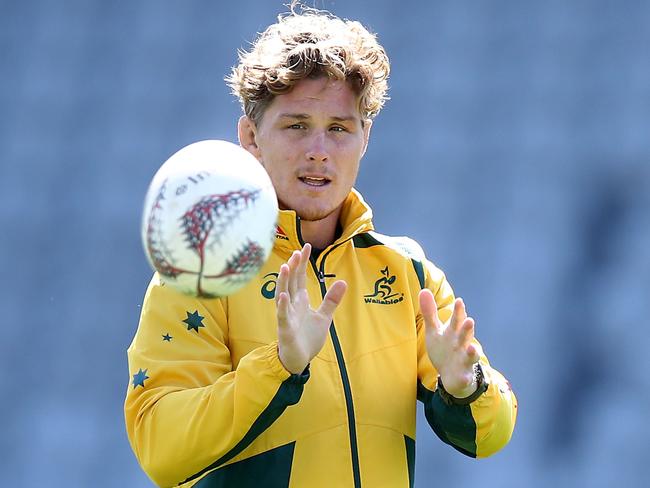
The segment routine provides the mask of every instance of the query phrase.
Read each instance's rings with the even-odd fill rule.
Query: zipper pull
[[[324,273],[322,269],[318,271],[318,278],[319,282],[323,283],[325,282],[325,278],[332,278],[337,276],[334,274],[328,274]]]

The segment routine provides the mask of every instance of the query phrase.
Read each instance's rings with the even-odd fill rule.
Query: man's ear
[[[363,130],[364,136],[364,144],[361,156],[362,157],[364,156],[368,145],[370,134],[370,132],[373,121],[372,119],[365,119],[364,122]]]
[[[238,137],[240,145],[254,156],[261,162],[261,152],[257,144],[257,129],[255,124],[248,116],[244,115],[240,117],[238,124]]]

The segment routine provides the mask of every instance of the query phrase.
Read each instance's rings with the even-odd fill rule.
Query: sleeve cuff
[[[481,363],[475,363],[475,375],[477,383],[477,388],[475,392],[469,396],[464,398],[457,398],[448,393],[445,388],[440,377],[438,377],[438,386],[437,391],[446,405],[469,405],[480,397],[487,390],[489,385],[485,377]]]
[[[303,372],[299,374],[293,374],[286,370],[279,358],[278,351],[278,342],[274,341],[267,346],[268,348],[266,355],[267,363],[269,364],[269,368],[272,373],[283,382],[286,381],[293,384],[305,384],[310,376],[309,363]]]

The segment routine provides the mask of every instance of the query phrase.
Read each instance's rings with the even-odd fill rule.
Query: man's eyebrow
[[[311,116],[307,114],[301,113],[283,113],[278,117],[282,118],[298,120],[307,120],[311,118]],[[357,117],[350,115],[345,116],[331,116],[330,118],[335,121],[340,122],[344,122],[353,121],[357,120]]]
[[[302,120],[311,118],[308,114],[292,113],[284,113],[279,116],[281,118],[298,119]]]
[[[335,116],[331,117],[333,120],[341,122],[355,121],[358,120],[358,117],[351,115],[347,115],[349,116]]]

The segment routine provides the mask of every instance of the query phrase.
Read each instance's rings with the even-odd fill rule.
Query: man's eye
[[[339,126],[334,126],[329,129],[335,132],[345,132],[347,129],[343,127]]]
[[[304,127],[304,125],[302,124],[291,124],[291,125],[287,127],[290,129],[303,129]]]

